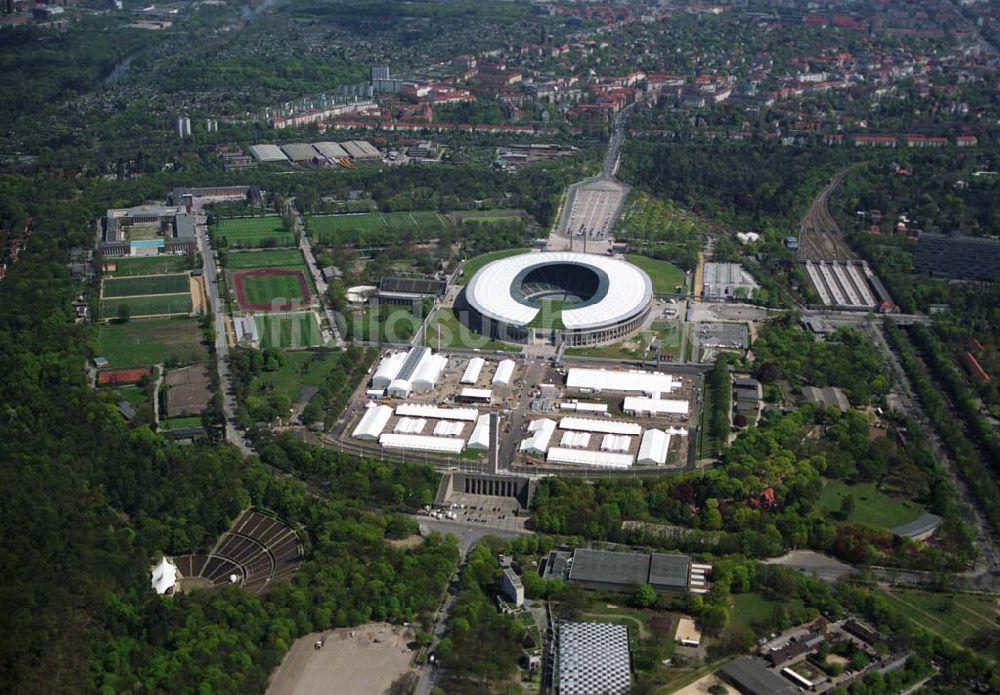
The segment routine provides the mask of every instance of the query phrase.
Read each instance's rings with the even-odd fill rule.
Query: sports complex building
[[[524,253],[494,261],[481,268],[464,289],[464,305],[459,313],[473,331],[501,340],[516,343],[546,343],[571,346],[592,345],[622,340],[638,331],[644,324],[653,306],[652,281],[643,270],[623,260],[591,254],[568,252]]]

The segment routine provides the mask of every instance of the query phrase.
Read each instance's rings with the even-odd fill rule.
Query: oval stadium
[[[546,343],[571,346],[593,345],[621,340],[639,331],[653,306],[652,281],[643,270],[625,261],[605,256],[571,252],[543,252],[522,254],[494,261],[482,267],[469,282],[464,291],[464,305],[459,313],[472,330],[496,339],[516,343]]]

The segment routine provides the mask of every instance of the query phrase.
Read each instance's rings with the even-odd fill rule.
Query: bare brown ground
[[[411,652],[406,645],[412,637],[407,629],[383,623],[375,623],[352,628],[345,628],[323,633],[313,633],[297,640],[272,678],[266,695],[380,695],[400,676],[410,670]],[[314,642],[325,637],[325,643],[321,649],[314,649]]]

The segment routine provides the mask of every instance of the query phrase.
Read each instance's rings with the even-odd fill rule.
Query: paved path
[[[295,218],[295,226],[299,239],[299,247],[303,255],[317,290],[317,300],[327,319],[330,328],[332,340],[339,349],[347,346],[340,334],[336,316],[327,297],[328,285],[322,276],[299,212],[293,201],[288,203],[292,208]]]
[[[229,365],[229,348],[226,335],[225,318],[225,305],[219,294],[217,280],[218,275],[214,255],[211,248],[206,224],[199,224],[198,229],[203,261],[203,272],[205,283],[205,289],[210,309],[214,317],[216,365],[223,394],[223,406],[226,422],[226,440],[240,448],[245,455],[255,453],[245,438],[236,428],[236,407],[235,392]],[[201,215],[200,200],[195,198],[199,216]]]

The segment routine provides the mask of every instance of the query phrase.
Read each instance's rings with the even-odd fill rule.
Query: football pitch
[[[316,347],[321,346],[323,342],[317,318],[313,312],[301,312],[288,314],[261,314],[254,317],[260,338],[260,345],[261,349],[274,348],[281,348],[290,349]]]
[[[192,300],[190,294],[169,294],[167,295],[152,295],[128,297],[105,299],[101,301],[101,316],[106,319],[113,319],[118,316],[119,308],[123,305],[128,306],[130,317],[188,314],[192,311]]]
[[[266,267],[291,267],[300,266],[305,267],[305,263],[301,252],[296,249],[283,249],[277,250],[234,252],[227,253],[226,266],[231,269],[242,269]]]
[[[230,246],[257,247],[266,245],[271,239],[278,246],[291,246],[294,242],[294,234],[285,230],[281,217],[277,216],[267,216],[263,217],[235,218],[227,218],[219,220],[214,229],[215,235],[224,238]]]
[[[188,273],[169,275],[155,275],[104,279],[102,294],[102,298],[127,297],[141,295],[184,294],[190,292],[190,282]]]
[[[307,226],[311,233],[324,242],[349,239],[359,234],[388,231],[402,233],[413,232],[425,237],[439,233],[447,228],[448,222],[444,217],[435,211],[423,211],[383,213],[379,212],[317,216],[308,218]]]
[[[110,367],[119,368],[151,366],[169,361],[179,364],[197,363],[207,359],[207,352],[202,342],[203,336],[195,320],[186,318],[133,320],[126,323],[110,323],[97,325],[97,336],[100,354],[108,359]]]
[[[247,311],[287,311],[308,303],[311,297],[310,284],[303,270],[295,268],[258,268],[234,273],[233,282],[237,299],[241,307]]]

